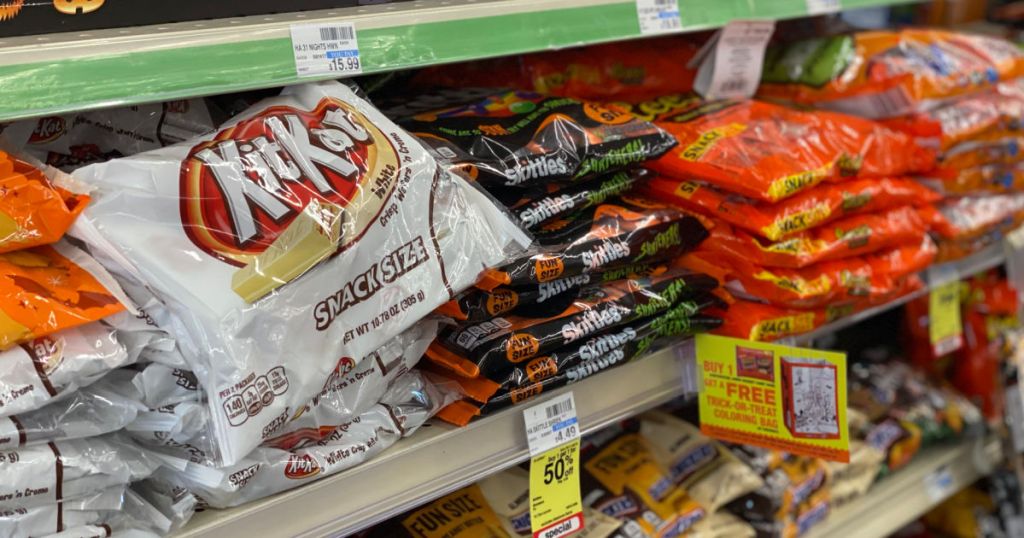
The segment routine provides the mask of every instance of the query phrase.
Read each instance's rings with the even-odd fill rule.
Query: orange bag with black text
[[[44,246],[0,254],[0,350],[62,330],[100,319],[124,310],[123,306],[101,281],[112,287],[116,285],[98,263],[83,252],[63,242],[50,246]]]
[[[43,171],[0,150],[0,253],[53,243],[60,239],[89,201],[86,194],[74,193],[53,184]]]
[[[851,215],[867,213],[909,205],[922,206],[938,201],[942,196],[917,182],[907,179],[859,179],[836,184],[823,184],[778,203],[755,202],[744,197],[733,195],[695,181],[683,181],[665,177],[657,177],[647,183],[643,191],[651,197],[727,222],[738,228],[773,241],[778,241],[837,219]]]
[[[730,192],[767,202],[776,202],[792,196],[823,181],[835,181],[856,177],[902,176],[931,169],[935,161],[934,151],[921,146],[910,136],[869,120],[832,112],[806,112],[758,101],[707,101],[694,97],[658,117],[655,123],[675,136],[679,145],[649,165],[666,177],[703,181]]]
[[[863,255],[900,244],[911,242],[924,236],[928,230],[928,224],[915,208],[908,205],[888,211],[855,215],[796,234],[777,242],[769,242],[720,221],[712,228],[710,237],[702,243],[701,249],[724,252],[762,266],[792,268],[801,268],[819,262]]]

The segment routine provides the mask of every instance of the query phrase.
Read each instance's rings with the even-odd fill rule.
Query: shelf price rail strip
[[[0,121],[123,104],[133,104],[293,84],[307,80],[296,78],[290,35],[291,24],[346,22],[355,23],[364,74],[641,37],[635,2],[616,0],[420,0],[393,4],[105,30],[0,39]],[[733,19],[782,19],[808,15],[808,0],[696,0],[682,3],[681,31],[718,27]],[[841,0],[845,9],[904,3],[908,0]]]

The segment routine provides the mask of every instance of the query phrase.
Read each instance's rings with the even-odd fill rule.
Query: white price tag
[[[954,481],[949,469],[946,465],[924,477],[924,486],[927,494],[933,503],[937,503],[943,501],[954,492]]]
[[[641,34],[656,34],[677,31],[681,29],[680,11],[678,5],[678,0],[636,0],[636,5],[639,24]]]
[[[1019,298],[1024,298],[1024,225],[1007,234],[1004,245],[1004,250],[1006,258],[1006,269],[1008,281],[1014,288],[1017,292]]]
[[[840,0],[806,0],[807,10],[808,15],[818,15],[839,12],[842,8]]]
[[[524,410],[524,416],[529,447],[531,456],[536,456],[558,446],[572,441],[579,438],[580,434],[572,391]]]
[[[765,50],[774,30],[774,21],[732,21],[716,34],[705,48],[706,53],[700,65],[694,85],[696,91],[708,100],[746,98],[753,96],[759,84],[763,67]]]
[[[1021,387],[1019,384],[1006,387],[1005,392],[1005,420],[1009,428],[1011,440],[1015,452],[1020,453],[1024,453],[1024,401],[1021,394]]]
[[[333,23],[329,24],[316,24],[294,25],[290,28],[297,75],[303,77],[328,75],[349,76],[362,73],[362,64],[354,25],[350,23]]]

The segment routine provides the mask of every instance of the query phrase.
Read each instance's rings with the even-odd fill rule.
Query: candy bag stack
[[[474,288],[459,295],[437,310],[457,323],[443,328],[427,352],[432,370],[457,382],[468,397],[438,414],[443,419],[462,426],[475,417],[515,404],[643,355],[658,337],[684,335],[716,327],[720,322],[702,311],[723,304],[713,293],[719,281],[703,273],[674,266],[672,260],[707,238],[708,221],[685,211],[634,194],[653,174],[641,166],[676,145],[671,136],[656,126],[619,109],[561,97],[544,97],[523,92],[497,91],[432,111],[415,111],[416,101],[391,112],[448,164],[498,198],[534,237],[534,246],[505,265],[486,271]],[[442,98],[423,98],[427,104]],[[443,94],[453,100],[458,93]]]
[[[805,332],[844,315],[891,299],[921,286],[915,274],[933,261],[936,249],[927,234],[931,223],[927,204],[941,196],[906,176],[934,168],[934,152],[921,146],[915,138],[876,122],[833,112],[803,112],[759,101],[706,101],[694,96],[676,99],[676,107],[659,115],[656,123],[674,134],[680,145],[651,165],[660,175],[646,184],[645,193],[660,200],[699,213],[713,220],[710,236],[687,260],[716,267],[728,282],[727,289],[741,300],[725,314],[719,333],[749,339],[768,340]]]
[[[0,444],[5,456],[0,462],[0,536],[41,536],[62,532],[89,534],[89,529],[102,525],[119,530],[131,529],[165,533],[175,524],[128,487],[152,474],[161,465],[122,431],[137,418],[142,406],[120,367],[134,363],[145,348],[155,344],[157,333],[133,312],[123,291],[108,272],[94,259],[62,237],[90,201],[87,189],[58,171],[34,162],[31,158],[0,152],[0,265]]]
[[[1020,118],[1024,110],[1024,53],[1014,44],[999,38],[931,29],[907,29],[896,31],[870,31],[784,44],[769,49],[759,96],[884,120],[885,124],[914,136],[922,146],[938,150],[938,167],[921,175],[922,182],[945,196],[930,219],[938,241],[940,261],[959,259],[991,244],[1024,219],[1024,200],[1019,193],[1022,185]]]

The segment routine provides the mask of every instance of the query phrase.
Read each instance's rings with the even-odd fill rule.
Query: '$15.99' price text
[[[339,72],[358,71],[360,68],[360,58],[357,56],[351,56],[347,57],[338,57],[330,59],[329,67],[331,71]]]

